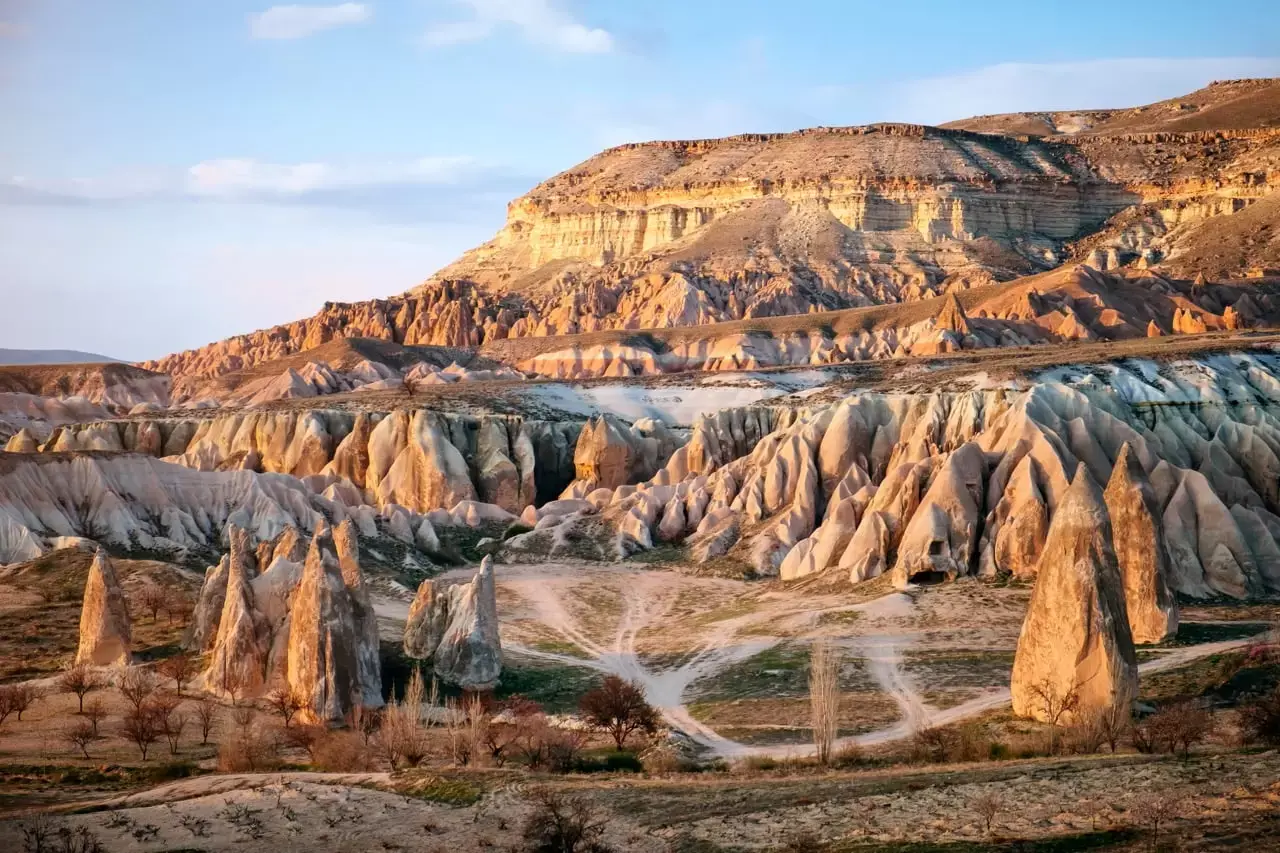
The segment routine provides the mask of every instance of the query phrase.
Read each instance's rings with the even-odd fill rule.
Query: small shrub
[[[248,728],[241,731],[221,745],[218,752],[217,763],[218,770],[226,772],[259,772],[273,769],[279,765],[279,751],[276,739],[263,731]]]
[[[1259,743],[1269,746],[1280,746],[1280,687],[1257,701],[1242,708],[1240,712],[1240,722],[1242,737],[1249,743]]]
[[[603,841],[605,823],[586,801],[546,790],[534,793],[534,810],[525,823],[522,834],[526,853],[611,853],[611,849]]]
[[[318,769],[329,772],[362,772],[374,769],[374,762],[372,753],[359,734],[347,731],[326,731],[316,739],[310,751],[312,764]]]

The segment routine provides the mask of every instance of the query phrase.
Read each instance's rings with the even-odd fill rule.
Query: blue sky
[[[969,2],[826,0],[401,0],[277,6],[248,0],[0,0],[0,333],[0,347],[73,347],[139,360],[308,315],[327,300],[353,300],[402,292],[499,228],[509,199],[604,147],[627,141],[897,120],[935,123],[983,112],[1133,105],[1185,93],[1221,76],[1280,76],[1280,3],[1256,2]]]

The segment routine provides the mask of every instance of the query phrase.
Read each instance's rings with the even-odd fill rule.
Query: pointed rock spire
[[[341,719],[361,697],[356,654],[355,619],[342,570],[331,549],[333,544],[327,525],[318,525],[311,542],[300,583],[292,599],[287,657],[287,683],[292,693],[303,701],[303,715],[312,720]]]
[[[110,561],[103,550],[99,549],[93,559],[86,582],[82,607],[76,663],[97,666],[130,665],[131,661],[131,628],[126,599]]]
[[[1011,690],[1015,714],[1047,721],[1046,697],[1056,703],[1073,693],[1079,698],[1074,711],[1056,722],[1066,722],[1082,713],[1119,704],[1126,706],[1137,696],[1136,659],[1113,542],[1110,520],[1101,493],[1083,464],[1078,466],[1073,480],[1053,514],[1029,608],[1021,630],[1012,673]]]
[[[216,636],[204,680],[209,689],[238,696],[254,694],[262,688],[264,680],[264,662],[267,655],[264,633],[255,611],[252,581],[256,574],[247,532],[232,524],[228,529],[231,546],[229,554],[225,596]]]
[[[379,640],[377,620],[359,562],[359,542],[355,526],[351,519],[346,519],[334,531],[334,541],[353,616],[357,683],[360,704],[366,707],[379,707],[382,703]]]
[[[1158,507],[1142,469],[1129,442],[1122,445],[1104,496],[1112,526],[1115,551],[1122,579],[1129,625],[1135,643],[1158,643],[1174,635],[1178,625],[1178,608],[1168,583],[1168,572]]]
[[[967,335],[971,332],[967,316],[954,291],[949,291],[943,298],[943,303],[935,319],[935,328],[942,330],[949,330],[961,335]]]

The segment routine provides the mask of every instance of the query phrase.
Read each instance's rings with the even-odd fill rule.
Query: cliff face
[[[909,125],[880,125],[618,146],[548,180],[509,205],[507,223],[499,233],[404,296],[355,304],[329,304],[311,318],[173,355],[146,366],[181,377],[215,376],[314,348],[336,338],[362,336],[415,345],[474,347],[508,339],[635,329],[659,329],[913,301],[1044,271],[1074,259],[1104,270],[1128,265],[1187,272],[1201,228],[1248,211],[1280,184],[1280,109],[1270,112],[1273,84],[1224,88],[1210,97],[1189,96],[1188,110],[1153,104],[1140,122],[1100,113],[1074,122],[1048,117],[1049,136],[1015,135],[1041,119],[976,121],[987,133]],[[1254,263],[1251,245],[1240,241],[1237,263]],[[1190,111],[1199,115],[1199,124],[1180,123],[1169,117]]]

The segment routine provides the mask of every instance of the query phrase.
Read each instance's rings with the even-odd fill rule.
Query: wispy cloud
[[[1280,76],[1280,58],[1231,57],[1221,58],[1151,58],[1105,59],[1055,63],[1003,63],[940,76],[885,83],[824,86],[814,91],[814,102],[833,116],[833,123],[843,122],[848,115],[855,124],[867,121],[907,121],[934,124],[976,115],[1025,111],[1059,111],[1137,106],[1188,93],[1215,79]]]
[[[348,2],[342,4],[326,6],[290,5],[274,6],[259,14],[250,16],[249,23],[251,36],[258,39],[285,40],[305,38],[329,29],[362,23],[370,19],[374,11],[369,4]]]
[[[425,35],[425,42],[431,46],[446,46],[478,41],[487,38],[502,27],[514,27],[528,42],[562,52],[589,54],[609,53],[615,49],[615,40],[611,33],[602,28],[591,27],[579,21],[555,0],[454,0],[470,12],[465,19],[433,25]]]
[[[313,162],[289,164],[272,163],[249,159],[220,159],[201,162],[183,170],[156,170],[115,174],[96,178],[42,179],[20,176],[0,180],[0,206],[93,206],[156,202],[172,202],[325,207],[359,210],[385,218],[408,221],[440,221],[480,217],[503,211],[505,203],[528,188],[535,179],[464,156],[436,156],[405,160],[343,163]]]

